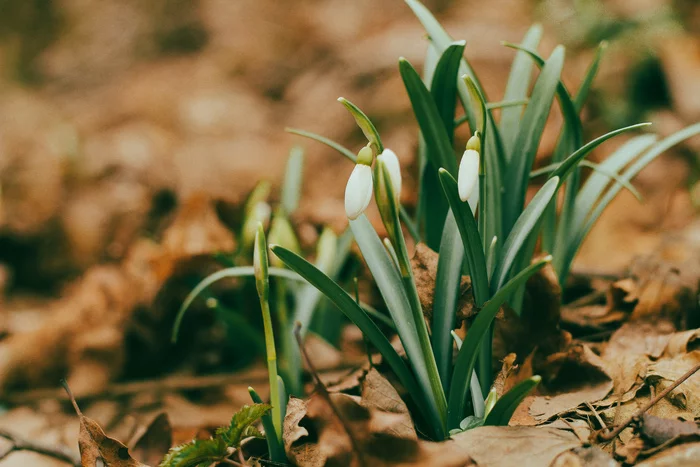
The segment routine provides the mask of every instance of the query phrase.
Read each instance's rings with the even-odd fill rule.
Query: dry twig
[[[13,452],[20,451],[29,451],[53,458],[74,466],[80,467],[81,463],[80,459],[67,449],[59,446],[55,447],[44,445],[20,438],[11,433],[0,429],[0,437],[10,441],[11,447],[0,455],[0,461],[4,459]]]

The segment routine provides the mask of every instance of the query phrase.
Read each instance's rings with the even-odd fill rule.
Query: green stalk
[[[383,221],[397,256],[400,274],[410,307],[412,316],[417,333],[422,355],[426,364],[432,395],[438,408],[443,426],[446,424],[447,402],[432,347],[427,327],[418,295],[405,241],[401,228],[397,197],[394,193],[388,169],[381,160],[377,160],[374,173],[374,179],[377,204]]]
[[[256,285],[262,311],[265,339],[270,392],[270,399],[272,407],[272,418],[273,424],[278,441],[282,443],[282,408],[278,381],[277,358],[271,317],[269,303],[269,281],[268,266],[267,245],[262,224],[258,223],[254,246],[254,265]]]
[[[280,366],[289,390],[293,395],[302,395],[301,372],[301,367],[293,363],[299,361],[293,357],[296,350],[295,342],[292,338],[292,327],[289,323],[289,316],[287,302],[287,284],[283,281],[277,281],[275,285],[276,299],[276,310],[279,323],[279,328],[283,331],[281,337],[281,343],[283,358]]]

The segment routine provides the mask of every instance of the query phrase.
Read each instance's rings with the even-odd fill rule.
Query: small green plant
[[[614,130],[584,144],[580,113],[602,57],[602,45],[574,97],[560,80],[565,48],[559,45],[545,61],[536,51],[542,28],[533,26],[520,45],[504,44],[517,50],[503,102],[490,103],[476,74],[463,56],[465,41],[454,42],[431,14],[418,0],[405,0],[426,29],[430,40],[425,74],[422,78],[408,61],[400,58],[398,67],[420,128],[418,210],[412,217],[400,206],[401,174],[395,153],[385,148],[373,123],[359,108],[344,98],[338,99],[352,115],[369,142],[357,154],[321,136],[300,130],[288,130],[331,146],[356,164],[346,187],[345,206],[351,230],[386,304],[407,355],[408,366],[375,322],[333,279],[296,253],[278,244],[270,247],[276,256],[330,299],[357,326],[382,355],[413,399],[432,438],[445,439],[451,431],[486,424],[507,424],[517,405],[540,380],[536,375],[494,401],[496,394],[491,394],[492,326],[498,310],[506,302],[520,314],[527,279],[551,261],[563,285],[574,257],[586,234],[616,194],[646,165],[671,146],[700,132],[700,124],[693,125],[658,143],[649,134],[634,137],[598,166],[583,160],[594,149],[617,134],[639,130],[645,123]],[[422,240],[439,254],[432,324],[427,327],[409,260],[403,227],[418,241]],[[551,164],[543,173],[548,177],[527,205],[526,194],[545,123],[556,98],[565,120]],[[479,310],[454,361],[452,332],[461,275],[465,271],[470,275],[475,304]],[[388,238],[382,241],[363,213],[374,195]],[[456,126],[467,123],[472,134],[459,165],[453,147]],[[531,263],[539,238],[543,250],[553,254]],[[580,165],[592,166],[595,171],[582,186]],[[541,70],[528,96],[533,64]],[[455,101],[461,101],[465,117],[455,118]],[[561,208],[556,205],[558,191],[564,190]],[[502,110],[497,122],[492,111],[496,107]]]
[[[262,438],[263,436],[254,425],[260,418],[266,416],[272,407],[266,404],[255,404],[251,406],[243,406],[232,418],[229,426],[218,428],[214,437],[203,440],[193,440],[188,443],[170,449],[160,464],[160,467],[192,467],[204,465],[211,465],[221,462],[230,457],[233,449],[240,453],[241,443],[248,438]]]

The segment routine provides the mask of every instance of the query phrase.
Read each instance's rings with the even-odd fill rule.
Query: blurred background
[[[386,144],[399,155],[404,175],[403,203],[412,206],[418,129],[397,68],[398,56],[406,57],[419,69],[427,47],[424,30],[401,0],[148,0],[0,0],[0,334],[0,383],[14,398],[8,409],[37,401],[21,393],[55,385],[66,374],[77,392],[101,391],[114,381],[176,373],[198,374],[245,367],[256,357],[254,336],[233,346],[216,325],[218,317],[196,313],[175,351],[168,341],[174,315],[191,286],[221,265],[211,258],[217,252],[246,251],[241,232],[246,198],[261,180],[270,180],[269,203],[276,203],[290,148],[299,144],[305,151],[303,197],[291,220],[303,250],[312,253],[324,225],[340,234],[347,224],[343,206],[343,187],[353,166],[329,148],[284,132],[285,127],[301,128],[333,138],[357,152],[364,139],[337,98],[342,95],[360,106],[376,124]],[[429,0],[425,2],[455,39],[467,39],[466,56],[478,73],[492,102],[501,99],[514,52],[500,41],[518,42],[532,23],[542,23],[545,33],[539,52],[546,57],[559,42],[568,48],[563,80],[574,90],[601,40],[609,44],[584,115],[586,140],[623,125],[651,120],[655,132],[664,136],[700,119],[700,4],[695,0]],[[617,274],[634,255],[653,249],[663,233],[680,229],[695,217],[699,141],[692,141],[656,161],[636,179],[645,204],[622,192],[591,234],[576,263],[578,270]],[[537,160],[545,166],[561,122],[556,105]],[[230,305],[251,318],[228,326],[258,326],[253,289],[248,289],[248,301]],[[35,431],[46,421],[37,414],[58,412],[57,406],[45,404],[22,412],[36,414]],[[602,160],[622,139],[604,145],[593,157]]]

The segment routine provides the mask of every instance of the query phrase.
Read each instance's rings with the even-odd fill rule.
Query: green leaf
[[[454,118],[458,79],[457,75],[465,44],[464,40],[450,45],[440,57],[430,80],[430,93],[435,103],[451,145],[454,138]],[[441,190],[437,173],[439,167],[435,166],[433,161],[440,156],[428,153],[435,151],[436,147],[425,143],[424,137],[422,140],[421,149],[426,162],[423,166],[423,173],[421,184],[422,209],[426,244],[435,251],[439,248],[444,224],[448,209],[448,204]],[[428,50],[434,50],[431,44]]]
[[[568,253],[557,270],[561,278],[565,279],[568,274],[568,269],[583,241],[601,214],[623,187],[618,183],[614,183],[608,190],[595,207],[592,212],[589,213],[584,225],[573,232],[573,237],[568,246]],[[696,123],[685,128],[664,139],[656,144],[627,168],[621,176],[622,179],[629,181],[657,157],[675,145],[695,135],[700,134],[700,123]]]
[[[541,380],[541,376],[531,376],[533,377],[519,383],[499,399],[487,416],[484,422],[484,426],[507,426],[514,412],[526,396],[538,385]]]
[[[445,167],[452,174],[457,174],[457,165],[454,152],[447,132],[443,123],[437,106],[432,96],[411,64],[402,57],[399,61],[399,70],[411,102],[413,110],[428,148],[427,155],[433,159],[429,160],[435,168]]]
[[[615,130],[605,134],[591,141],[566,158],[550,175],[550,177],[558,177],[563,181],[579,163],[587,155],[594,149],[604,142],[613,137],[623,133],[650,125],[650,123],[640,123]]]
[[[435,283],[432,326],[432,344],[436,362],[445,392],[449,388],[453,351],[451,332],[455,324],[457,306],[461,281],[461,274],[464,255],[464,249],[457,225],[452,211],[449,212],[446,218],[440,245]]]
[[[443,53],[446,48],[449,47],[453,40],[427,8],[417,0],[405,0],[407,4],[413,11],[415,15],[422,24],[428,34],[433,45],[439,54]],[[476,120],[474,119],[473,109],[470,102],[468,91],[463,81],[458,81],[458,92],[466,112],[470,127],[474,129]],[[484,96],[485,92],[472,68],[463,57],[458,72],[460,76],[466,74],[470,76]]]
[[[651,134],[635,136],[625,143],[598,165],[600,172],[591,174],[577,196],[574,208],[574,213],[572,227],[572,231],[576,231],[581,228],[591,210],[610,183],[607,173],[616,174],[633,160],[655,143],[657,139],[656,135]],[[617,175],[616,182],[623,185],[625,181]]]
[[[552,177],[541,187],[517,220],[510,234],[504,243],[500,258],[496,265],[493,277],[491,281],[491,289],[494,293],[501,288],[509,276],[511,268],[516,259],[521,248],[537,224],[542,214],[549,203],[553,198],[559,186],[559,181],[558,177]]]
[[[355,154],[347,148],[336,142],[320,135],[300,129],[286,128],[285,131],[289,133],[308,138],[323,144],[335,150],[344,156],[352,162],[355,163],[357,158]]]
[[[274,462],[285,463],[287,460],[283,444],[279,442],[279,438],[275,432],[272,418],[269,412],[267,412],[260,417],[265,431],[267,445],[271,460]],[[253,402],[257,404],[262,404],[263,400],[255,390],[249,386],[248,391]]]
[[[259,404],[257,403],[249,406],[245,404],[239,411],[234,414],[228,427],[217,429],[216,434],[224,440],[229,447],[238,448],[242,440],[252,431],[248,429],[264,415],[271,411],[272,406],[267,404]]]
[[[532,62],[525,52],[518,51],[513,61],[504,96],[505,101],[516,101],[525,99],[529,90],[532,73]],[[518,131],[522,114],[522,108],[519,106],[502,108],[499,129],[502,136],[505,151],[507,159],[510,160],[513,152],[513,148]],[[542,34],[542,27],[539,25],[533,25],[526,34],[521,44],[522,47],[535,50],[539,44]]]
[[[254,276],[254,268],[251,266],[241,266],[237,267],[227,268],[212,274],[201,281],[188,295],[179,309],[174,322],[171,338],[172,343],[176,342],[180,327],[185,313],[197,297],[205,290],[213,284],[225,278],[242,277],[247,277]],[[286,269],[270,267],[268,270],[269,275],[296,281],[304,281],[300,276]]]
[[[450,389],[448,403],[448,429],[457,428],[465,416],[466,399],[469,388],[470,379],[475,365],[482,339],[486,336],[495,317],[504,301],[518,288],[523,285],[535,273],[551,261],[551,255],[531,265],[520,272],[500,289],[496,293],[483,307],[478,313],[476,318],[469,328],[465,339],[456,359]]]
[[[587,99],[592,83],[596,76],[604,53],[607,47],[607,42],[603,40],[596,49],[596,53],[593,60],[586,73],[574,100],[574,105],[579,113],[582,109],[584,104]]]
[[[429,387],[420,386],[411,371],[410,371],[386,337],[366,313],[353,299],[349,294],[320,270],[298,255],[274,244],[271,249],[284,263],[318,289],[356,325],[373,345],[378,350],[404,386],[414,398],[426,420],[440,423],[440,417],[435,406],[431,402]]]
[[[454,115],[457,92],[458,72],[460,64],[466,43],[465,41],[458,41],[453,43],[445,50],[440,58],[435,70],[431,83],[430,92],[436,104],[440,116],[451,143],[454,135]]]
[[[428,394],[432,394],[431,401],[435,406],[436,411],[440,416],[442,428],[446,409],[446,400],[443,392],[434,358],[430,350],[429,342],[421,341],[420,330],[417,326],[424,325],[424,321],[417,323],[411,303],[404,282],[395,267],[381,240],[364,214],[354,220],[350,220],[350,226],[356,241],[394,322],[399,336],[418,381]]]
[[[292,148],[287,162],[284,180],[282,186],[280,198],[281,205],[287,216],[290,216],[298,207],[302,189],[304,153],[302,148],[297,146]]]
[[[360,128],[367,139],[375,148],[378,154],[382,153],[384,149],[380,136],[374,125],[364,112],[358,108],[355,104],[342,97],[338,98],[338,102],[342,103],[354,118],[359,128]]]
[[[183,444],[170,449],[160,464],[160,467],[194,467],[203,464],[210,464],[220,460],[228,456],[228,447],[225,441],[220,438],[211,438],[206,440],[193,440],[188,443]]]
[[[503,228],[505,233],[509,232],[523,208],[529,179],[528,174],[533,164],[558,85],[564,58],[564,47],[558,46],[545,64],[534,86],[530,101],[524,112],[514,145],[519,154],[514,154],[505,174],[505,186],[509,187],[511,196],[503,199],[511,201],[503,203]]]
[[[442,168],[439,173],[442,185],[457,223],[466,255],[467,263],[477,306],[481,306],[489,299],[488,276],[483,248],[477,225],[468,203],[462,202],[459,197],[457,183],[451,175]]]

